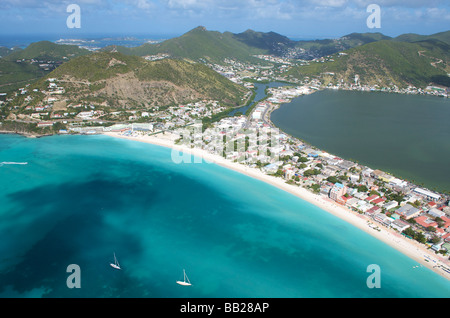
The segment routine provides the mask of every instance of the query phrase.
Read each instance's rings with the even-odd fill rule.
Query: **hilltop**
[[[450,45],[450,31],[444,31],[446,32],[441,32],[430,35],[422,35],[411,33],[404,34],[400,35],[393,39],[393,40],[397,41],[408,42],[413,42],[429,40],[438,40]]]
[[[146,56],[164,53],[174,58],[183,58],[198,62],[200,61],[205,62],[222,64],[225,59],[234,59],[245,62],[262,63],[261,60],[254,58],[253,55],[267,53],[268,50],[250,46],[234,38],[233,34],[229,32],[208,31],[203,27],[198,27],[178,37],[169,39],[161,43],[153,44],[147,43],[138,47],[128,48],[119,46],[109,47],[102,50],[107,51],[117,51],[129,55]]]
[[[295,46],[296,42],[292,40],[287,37],[274,32],[266,32],[268,33],[254,31],[254,30],[249,29],[244,32],[237,34],[233,34],[233,38],[251,47],[257,48],[269,54],[273,54],[278,56],[282,56],[288,49]]]
[[[41,41],[32,43],[24,49],[15,51],[7,55],[5,59],[13,61],[16,60],[26,59],[43,60],[64,61],[78,56],[90,54],[90,51],[79,47],[75,45],[61,45],[48,41]]]

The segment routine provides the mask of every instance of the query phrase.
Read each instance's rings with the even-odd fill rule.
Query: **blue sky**
[[[0,0],[0,34],[7,35],[41,33],[60,35],[79,36],[103,34],[108,35],[160,35],[168,37],[180,35],[199,25],[205,26],[208,30],[240,32],[250,29],[266,32],[273,31],[294,38],[336,38],[354,32],[379,32],[391,36],[407,33],[432,34],[450,29],[450,0],[444,0],[312,0],[308,1],[300,0],[123,0]],[[81,10],[81,29],[69,29],[66,24],[67,17],[71,14],[65,11],[69,4],[78,4]],[[366,21],[370,13],[366,11],[368,5],[374,3],[381,7],[381,28],[368,28]]]

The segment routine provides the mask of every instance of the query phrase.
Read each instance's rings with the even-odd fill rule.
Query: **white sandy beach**
[[[323,196],[314,194],[308,190],[298,186],[286,184],[283,179],[268,175],[257,169],[251,168],[241,164],[229,161],[222,157],[211,154],[204,150],[196,148],[189,148],[185,146],[175,145],[173,141],[179,137],[168,133],[151,136],[125,136],[115,132],[108,132],[103,135],[143,142],[175,149],[204,159],[205,161],[214,163],[268,183],[272,185],[297,196],[302,199],[307,201],[361,229],[378,239],[393,247],[416,261],[422,265],[427,267],[444,277],[450,280],[450,274],[439,268],[439,266],[444,266],[450,269],[450,261],[445,257],[435,254],[434,251],[426,249],[423,245],[411,239],[406,238],[399,233],[392,229],[387,228],[362,215],[348,209]],[[379,230],[369,227],[369,223],[378,228]],[[429,259],[429,261],[425,261],[425,257]]]

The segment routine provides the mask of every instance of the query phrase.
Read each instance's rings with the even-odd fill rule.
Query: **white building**
[[[430,199],[436,200],[436,201],[440,199],[441,197],[441,196],[437,194],[427,190],[420,188],[415,188],[413,191],[417,193]]]
[[[445,214],[444,212],[439,210],[435,208],[431,208],[427,213],[432,216],[435,217],[439,217],[439,218],[446,215]]]
[[[410,223],[409,225],[407,222],[400,220],[402,219],[398,219],[394,221],[389,225],[393,228],[399,231],[399,232],[403,232],[406,229],[410,227]]]
[[[382,213],[377,213],[373,215],[373,219],[378,222],[383,224],[389,227],[394,220],[391,218]]]
[[[259,110],[255,110],[252,115],[252,119],[257,119],[257,120],[261,119],[262,112]]]
[[[382,207],[386,209],[387,210],[389,210],[397,206],[398,206],[398,202],[396,201],[390,201],[386,203],[382,206]]]

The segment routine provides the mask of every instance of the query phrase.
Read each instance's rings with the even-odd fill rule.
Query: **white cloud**
[[[216,1],[204,0],[168,0],[167,3],[168,7],[172,9],[206,9],[216,5]]]
[[[366,7],[372,3],[377,4],[382,7],[392,7],[409,8],[428,7],[432,7],[442,5],[448,5],[448,0],[353,0],[349,2],[361,7]]]
[[[313,5],[327,7],[334,7],[332,8],[342,7],[348,4],[348,1],[346,0],[314,0],[309,2]]]
[[[194,13],[198,15],[203,13],[207,18],[207,15],[221,17],[228,17],[231,15],[238,17],[249,19],[261,18],[284,19],[289,19],[291,16],[292,7],[290,4],[291,0],[287,1],[273,0],[164,0],[163,3],[168,9],[179,14],[192,14]]]
[[[246,11],[249,12],[249,16],[256,18],[271,19],[279,19],[284,20],[292,18],[293,9],[292,5],[288,2],[284,2],[275,0],[248,0]]]
[[[450,11],[447,10],[443,8],[427,8],[424,13],[425,17],[429,18],[431,20],[445,20],[449,21],[450,19]]]
[[[156,8],[156,5],[150,0],[126,0],[124,1],[116,1],[119,3],[123,5],[126,5],[129,10],[136,8],[138,9],[147,11],[152,10]]]

